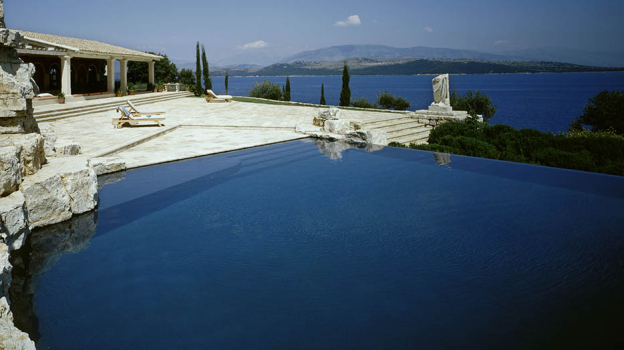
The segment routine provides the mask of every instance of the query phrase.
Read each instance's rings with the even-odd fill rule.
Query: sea
[[[497,111],[491,120],[491,124],[505,124],[519,129],[527,128],[556,133],[565,132],[572,121],[582,114],[588,100],[603,90],[624,90],[624,72],[607,72],[599,73],[508,74],[458,75],[450,75],[450,90],[464,95],[467,91],[480,91],[488,96],[497,107]],[[373,103],[380,92],[388,91],[395,96],[402,96],[412,104],[409,110],[426,109],[433,99],[431,82],[433,75],[415,75],[413,76],[351,76],[350,85],[352,99],[364,97]],[[328,105],[338,105],[342,82],[342,76],[291,76],[291,101],[310,103],[319,103],[321,94],[321,85],[324,84],[325,96]],[[254,82],[261,82],[265,79],[283,85],[287,77],[230,77],[228,94],[239,96],[248,96]],[[213,89],[218,93],[225,93],[224,77],[213,77]]]

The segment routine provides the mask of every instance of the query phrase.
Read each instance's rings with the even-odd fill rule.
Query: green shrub
[[[412,105],[406,99],[400,96],[399,96],[395,98],[393,106],[394,110],[398,110],[396,111],[402,110],[406,110]]]
[[[450,95],[450,101],[452,108],[456,110],[467,111],[471,116],[482,115],[484,121],[488,121],[495,113],[497,108],[496,105],[493,105],[490,99],[487,95],[481,94],[479,90],[475,93],[469,91],[464,95],[458,95],[454,90]]]
[[[382,107],[386,109],[389,109],[393,107],[395,98],[388,91],[384,91],[384,92],[378,94],[377,97],[377,103]]]
[[[389,91],[384,91],[377,94],[377,101],[378,105],[386,109],[405,110],[412,105],[404,98],[399,96],[395,98]]]
[[[582,130],[582,125],[587,125],[591,126],[592,131],[612,131],[620,135],[624,135],[624,91],[609,91],[605,90],[600,92],[594,97],[589,99],[588,103],[584,109],[583,115],[579,116],[576,120],[571,123],[570,130]]]
[[[624,137],[608,132],[575,131],[567,134],[551,134],[529,129],[518,130],[506,125],[497,125],[491,126],[486,122],[468,121],[461,122],[449,122],[438,126],[431,131],[428,145],[418,145],[410,144],[410,148],[519,162],[619,175],[624,175]]]
[[[388,146],[404,148],[408,147],[405,144],[394,141],[390,142],[388,145]]]
[[[356,98],[351,101],[351,106],[361,108],[363,108],[377,109],[380,107],[376,104],[374,104],[364,97],[360,97],[362,98]]]
[[[253,88],[249,92],[249,96],[274,100],[282,100],[282,90],[279,84],[273,83],[267,80],[263,80],[262,83],[254,82]]]
[[[194,95],[198,97],[203,95],[203,89],[200,84],[189,85],[189,91],[193,93]]]

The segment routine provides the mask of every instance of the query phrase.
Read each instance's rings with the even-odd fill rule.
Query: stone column
[[[154,61],[150,61],[149,63],[148,61],[148,74],[149,80],[147,81],[151,84],[154,84],[155,80],[155,63]]]
[[[114,93],[115,83],[115,58],[111,58],[107,60],[107,92],[111,92]]]
[[[71,86],[71,56],[61,56],[61,75],[62,73],[61,82],[61,90],[65,95],[66,97],[70,97],[72,93]]]
[[[128,60],[126,59],[122,59],[121,61],[120,59],[120,63],[121,83],[121,89],[125,92],[127,89],[127,64]]]

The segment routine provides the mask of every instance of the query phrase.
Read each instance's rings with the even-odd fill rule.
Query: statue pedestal
[[[440,113],[451,113],[453,110],[454,109],[450,106],[440,103],[441,104],[432,103],[428,108],[428,110],[433,112]]]

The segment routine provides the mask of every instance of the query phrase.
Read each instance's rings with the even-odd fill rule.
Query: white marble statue
[[[431,105],[436,105],[441,107],[446,106],[450,107],[449,77],[449,74],[443,74],[436,77],[432,80],[433,89],[434,101]]]

